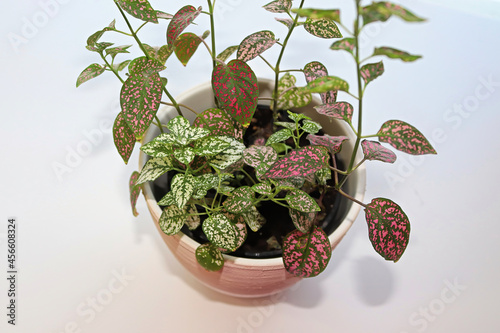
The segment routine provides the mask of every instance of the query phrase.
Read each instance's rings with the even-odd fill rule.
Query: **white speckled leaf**
[[[159,220],[159,225],[161,229],[165,234],[170,235],[174,235],[178,233],[181,229],[184,223],[185,217],[185,210],[181,209],[174,205],[167,207],[163,210]]]
[[[194,187],[195,181],[194,177],[190,174],[183,174],[181,173],[174,176],[172,180],[171,187],[171,191],[176,201],[176,203],[179,208],[183,208],[188,201],[191,197],[194,191]]]
[[[206,219],[203,223],[202,226],[203,231],[209,240],[211,242],[216,246],[230,251],[234,251],[238,247],[239,232],[236,226],[230,222],[226,216],[222,214],[215,214]]]
[[[224,264],[224,259],[220,250],[214,245],[210,243],[206,243],[201,245],[197,248],[195,253],[198,263],[204,268],[209,271],[218,271],[222,269]]]
[[[172,170],[173,166],[172,161],[170,156],[166,157],[158,158],[152,158],[148,160],[142,169],[139,177],[136,184],[141,184],[145,182],[156,180],[160,176],[168,171]]]

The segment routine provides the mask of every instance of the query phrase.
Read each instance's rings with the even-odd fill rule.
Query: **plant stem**
[[[214,8],[212,3],[211,0],[207,0],[209,9],[210,22],[211,36],[211,42],[212,46],[211,48],[212,56],[213,67],[214,69],[217,65],[216,58],[216,48],[215,37],[215,33],[214,12]],[[215,0],[214,3],[215,5]]]
[[[351,196],[343,191],[344,190],[338,189],[338,192],[345,197],[358,204],[365,208],[367,208],[367,205]]]
[[[117,70],[115,70],[113,66],[109,63],[103,53],[104,52],[101,52],[99,53],[104,62],[120,81],[123,85],[124,83],[124,81],[120,76]]]

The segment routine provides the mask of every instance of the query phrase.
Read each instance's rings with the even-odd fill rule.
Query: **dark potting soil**
[[[281,246],[283,239],[287,234],[295,229],[287,208],[271,202],[261,202],[256,208],[265,218],[267,222],[261,229],[256,232],[247,227],[248,234],[245,243],[238,249],[230,254],[235,256],[249,258],[269,258],[280,257],[282,253]],[[322,209],[317,215],[315,224],[321,227],[327,234],[331,234],[340,224],[343,218],[342,211],[339,207],[349,201],[334,190],[328,190],[323,196],[319,204]],[[273,132],[273,120],[272,111],[266,106],[258,106],[250,125],[246,131],[244,137],[245,145],[264,143]],[[168,172],[154,181],[152,188],[156,200],[160,201],[170,190],[170,181],[175,174]],[[185,224],[182,229],[183,233],[200,243],[205,244],[208,240],[202,230],[201,225],[196,230],[189,230]],[[320,192],[312,187],[308,192],[314,199],[320,199]],[[286,112],[279,112],[278,121],[290,121]],[[300,141],[301,146],[309,145],[308,141],[303,136]],[[342,169],[344,165],[340,159],[336,158],[337,167]],[[286,143],[293,147],[293,141]],[[248,166],[247,172],[254,172]],[[328,185],[334,185],[332,179]],[[201,216],[202,223],[206,216]],[[203,211],[200,206],[199,211]]]

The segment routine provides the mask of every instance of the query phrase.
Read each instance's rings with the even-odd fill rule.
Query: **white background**
[[[397,18],[364,31],[365,56],[373,46],[393,46],[425,57],[409,65],[396,60],[384,60],[386,73],[368,86],[366,97],[365,132],[374,133],[387,119],[402,119],[414,125],[432,140],[439,155],[412,158],[400,153],[395,165],[369,162],[366,198],[389,197],[401,205],[413,221],[410,245],[398,264],[387,263],[372,250],[362,215],[336,250],[326,271],[317,278],[307,280],[275,299],[244,300],[220,295],[202,286],[177,263],[157,233],[141,196],[138,205],[139,217],[133,218],[128,202],[128,177],[137,166],[137,151],[126,167],[116,152],[109,129],[119,109],[117,104],[120,82],[108,73],[75,89],[76,78],[88,64],[101,61],[97,55],[86,50],[86,37],[117,19],[117,28],[126,28],[111,0],[64,1],[3,1],[0,5],[1,123],[0,268],[0,332],[52,333],[73,332],[281,332],[318,331],[388,333],[441,332],[498,332],[500,228],[497,210],[499,202],[497,164],[500,158],[499,110],[500,96],[500,3],[496,1],[399,1],[403,5],[429,20],[425,23],[407,25]],[[219,51],[258,30],[271,29],[283,40],[285,29],[260,7],[269,1],[220,0],[217,14]],[[298,29],[283,67],[295,68],[317,59],[329,67],[331,73],[353,82],[352,63],[345,55],[328,50],[333,41],[317,39]],[[7,324],[6,238],[8,217],[17,218],[19,267],[16,328]],[[168,89],[175,95],[209,78],[210,61],[201,47],[185,69],[173,58],[167,63]],[[346,25],[352,17],[352,1],[309,1],[306,7],[343,8]],[[165,21],[161,26],[143,29],[141,38],[152,45],[165,44]],[[173,13],[182,5],[180,1],[150,1],[155,8]],[[273,76],[258,58],[250,63],[260,77]],[[200,34],[206,29],[207,17],[202,17],[189,30]],[[109,32],[102,40],[125,44],[134,43]],[[274,62],[276,50],[270,50],[264,55]],[[206,6],[205,0],[190,3]]]

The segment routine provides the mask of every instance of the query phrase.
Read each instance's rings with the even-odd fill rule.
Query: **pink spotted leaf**
[[[193,55],[196,51],[198,47],[202,42],[202,38],[192,33],[182,33],[174,42],[174,47],[175,53],[180,62],[181,62],[185,67]]]
[[[363,140],[361,143],[365,159],[370,160],[376,160],[381,161],[387,163],[394,163],[397,157],[395,153],[388,149],[382,146],[379,142],[366,140]]]
[[[343,39],[335,42],[331,45],[330,49],[335,50],[343,50],[353,54],[353,53],[355,46],[355,39],[353,38],[345,38]]]
[[[308,18],[304,26],[305,30],[314,36],[326,39],[335,38],[342,38],[342,35],[334,20],[330,19],[323,18],[319,19],[314,19]]]
[[[308,134],[306,138],[309,140],[312,145],[318,146],[322,146],[327,148],[329,153],[333,156],[341,151],[343,142],[349,139],[348,137],[344,136],[332,136],[326,135],[320,136],[318,135]]]
[[[248,127],[256,109],[259,90],[257,83],[257,79],[254,73],[246,63],[240,60],[234,59],[227,64],[220,64],[215,67],[212,74],[212,87],[215,95],[222,109],[229,113],[234,119],[244,127]]]
[[[265,51],[273,46],[277,41],[273,32],[266,30],[264,31],[256,32],[246,37],[240,44],[237,51],[237,58],[242,61],[248,62],[261,54]]]
[[[304,73],[307,83],[311,82],[317,78],[324,77],[328,76],[328,72],[326,67],[320,62],[315,61],[309,63],[304,66]],[[335,102],[337,97],[337,91],[333,90],[335,91],[330,91],[322,93],[320,95],[322,102],[326,104]]]
[[[344,120],[351,123],[353,112],[353,107],[350,103],[346,102],[336,102],[338,103],[325,104],[314,107],[316,111],[320,114],[336,119]]]
[[[275,13],[288,13],[290,10],[292,6],[292,1],[290,0],[275,0],[263,6],[263,8],[270,12]]]
[[[378,47],[380,48],[375,48],[373,55],[374,56],[386,56],[392,59],[399,59],[405,62],[412,62],[421,58],[423,58],[419,55],[414,55],[410,54],[407,52],[392,48],[388,47]]]
[[[349,92],[349,84],[344,80],[340,78],[333,76],[326,76],[324,77],[319,77],[308,83],[304,89],[312,93],[322,93],[334,90],[336,91],[339,90]]]
[[[388,143],[396,149],[412,155],[437,154],[437,153],[430,143],[420,131],[413,126],[403,121],[397,120],[389,120],[382,125],[381,129],[377,133],[379,141]]]
[[[317,212],[304,212],[290,208],[289,210],[289,214],[295,227],[301,232],[304,233],[308,233],[311,229],[314,224],[314,222],[316,218]]]
[[[83,83],[100,75],[104,72],[106,67],[95,63],[90,65],[85,69],[82,71],[78,78],[77,77],[76,87],[78,87]]]
[[[281,158],[273,164],[269,170],[263,175],[264,179],[269,178],[273,179],[284,178],[291,178],[304,177],[307,175],[315,172],[327,165],[329,157],[327,150],[323,147],[319,146],[306,146],[292,151],[287,155]]]
[[[149,22],[158,23],[157,13],[155,11],[147,0],[115,0],[120,6],[121,8],[134,17],[144,21]]]
[[[292,75],[287,72],[286,74],[281,77],[278,83],[278,109],[287,110],[287,109],[303,107],[307,105],[311,102],[312,98],[311,94],[307,91],[301,88],[295,87],[296,80],[295,76]]]
[[[386,259],[396,262],[400,259],[408,244],[410,231],[410,223],[408,218],[401,207],[389,199],[381,198],[374,198],[371,203],[366,206],[365,211],[365,216],[368,224],[369,234],[369,238],[376,252]]]
[[[113,136],[114,142],[118,152],[126,164],[127,164],[135,145],[136,139],[134,134],[127,124],[124,117],[121,111],[117,116],[114,123],[113,128]]]
[[[384,22],[388,20],[392,15],[398,16],[405,21],[410,22],[421,22],[426,20],[417,16],[411,12],[400,5],[385,1],[380,2],[374,2],[371,4],[362,8],[361,12],[363,19],[363,25],[378,21]]]
[[[369,83],[380,76],[384,73],[384,66],[382,61],[381,61],[377,63],[367,64],[360,68],[361,75],[365,83],[365,85]]]
[[[130,204],[131,202],[132,211],[134,216],[138,216],[138,213],[136,209],[136,205],[139,195],[141,191],[141,187],[140,185],[136,185],[136,182],[139,177],[139,172],[135,171],[134,171],[131,176],[129,180]]]
[[[326,267],[331,257],[331,247],[327,234],[320,228],[315,225],[309,233],[303,233],[299,230],[295,230],[286,235],[283,242],[283,262],[287,271],[292,274],[299,277],[314,277],[321,273]]]
[[[209,129],[212,135],[220,135],[235,136],[235,129],[231,118],[225,111],[218,109],[214,108],[210,108],[197,115],[195,119],[193,125],[196,127]]]
[[[322,210],[317,203],[310,195],[303,191],[298,189],[294,189],[289,191],[285,197],[285,199],[290,207],[290,208],[304,213],[315,212]]]
[[[233,53],[237,51],[239,46],[237,45],[232,45],[234,46],[230,46],[223,50],[216,58],[222,62],[226,62],[226,61]]]
[[[299,9],[293,9],[292,12],[296,13],[300,16],[302,17],[306,17],[314,19],[330,19],[336,22],[340,23],[340,10],[338,9],[327,9],[305,8],[301,8]]]
[[[196,8],[190,5],[188,5],[181,8],[174,16],[171,20],[168,26],[167,31],[167,45],[172,46],[174,42],[181,34],[186,27],[193,22],[194,19],[201,13],[202,7]]]
[[[246,186],[242,186],[233,191],[231,196],[226,199],[223,204],[224,207],[228,212],[238,214],[243,212],[249,209],[252,204],[254,197],[254,192],[250,187]]]
[[[268,146],[252,146],[252,147],[245,149],[243,153],[243,159],[246,164],[251,166],[255,168],[256,175],[258,179],[261,179],[264,174],[274,163],[278,159],[278,155],[272,147]]]

